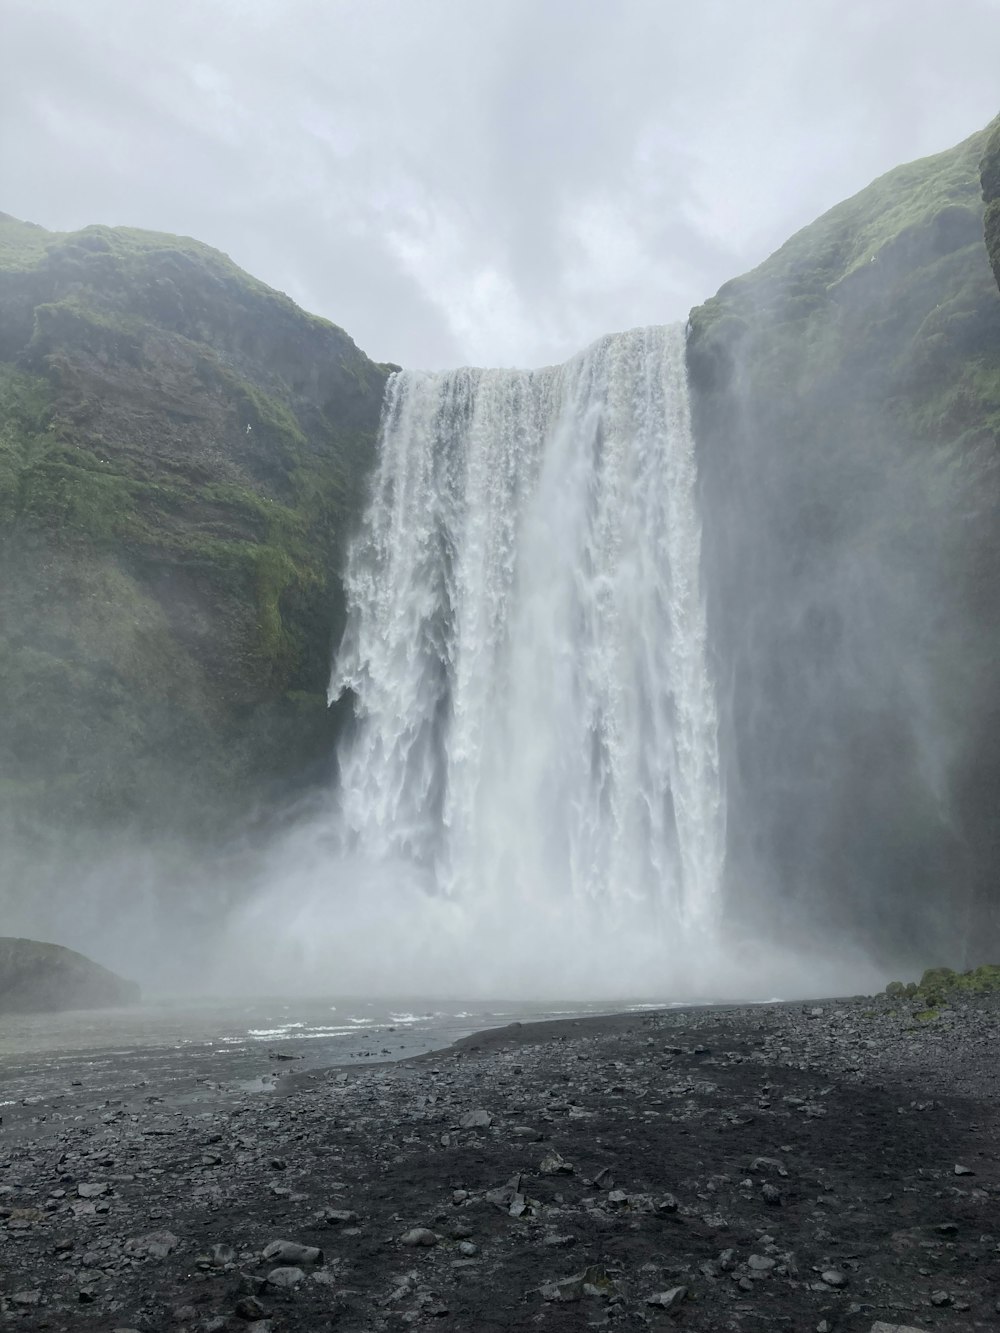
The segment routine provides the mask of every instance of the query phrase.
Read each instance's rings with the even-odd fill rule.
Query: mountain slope
[[[998,461],[1000,438],[1000,299],[985,246],[981,170],[989,129],[951,150],[891,172],[796,235],[757,270],[728,284],[692,314],[689,349],[705,513],[704,548],[711,636],[722,685],[730,817],[730,896],[736,915],[772,914],[776,930],[859,925],[885,957],[924,959],[938,950],[960,960],[969,943],[998,942],[996,872],[1000,850],[1000,693],[994,668],[1000,648],[1000,549]]]
[[[332,636],[339,631],[339,549],[357,510],[372,456],[386,369],[369,361],[342,330],[303,312],[205,245],[178,237],[99,226],[60,236],[0,214],[0,817],[9,831],[64,830],[68,823],[211,832],[220,819],[247,808],[283,780],[327,759],[333,727],[324,696]]]

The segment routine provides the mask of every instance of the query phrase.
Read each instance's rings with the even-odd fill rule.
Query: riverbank
[[[166,1099],[149,1084],[92,1107],[66,1102],[5,1109],[0,1161],[0,1312],[22,1329],[246,1330],[456,1330],[627,1328],[870,1330],[877,1321],[951,1333],[996,1328],[1000,1295],[1000,1043],[1000,1010],[994,998],[970,996],[926,1018],[905,996],[764,1007],[623,1014],[495,1029],[408,1062],[291,1074],[266,1092],[200,1087],[195,1100]]]

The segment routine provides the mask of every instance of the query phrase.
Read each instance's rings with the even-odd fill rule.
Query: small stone
[[[108,1193],[109,1189],[109,1185],[105,1182],[91,1182],[87,1183],[80,1183],[77,1187],[77,1196],[83,1199],[93,1199]]]
[[[949,1293],[943,1290],[938,1290],[930,1294],[930,1300],[931,1304],[936,1307],[942,1307],[949,1306],[952,1302],[952,1298]]]
[[[250,1321],[257,1321],[263,1319],[266,1314],[266,1310],[262,1303],[254,1296],[244,1296],[237,1304],[234,1311],[237,1317]]]
[[[271,1270],[266,1277],[267,1284],[275,1288],[286,1289],[293,1288],[304,1280],[305,1274],[301,1268],[294,1266],[280,1266]]]
[[[561,1174],[568,1175],[574,1173],[574,1167],[564,1159],[556,1152],[552,1152],[543,1159],[539,1167],[540,1174],[551,1175]]]
[[[776,1267],[776,1260],[769,1257],[756,1254],[750,1254],[748,1261],[748,1265],[750,1269],[756,1272],[768,1272],[772,1270]]]
[[[821,1279],[828,1287],[840,1289],[846,1286],[848,1281],[847,1276],[840,1270],[826,1270],[821,1273]]]
[[[493,1122],[493,1116],[489,1111],[480,1108],[467,1112],[460,1117],[459,1124],[461,1129],[489,1128]]]
[[[138,1255],[158,1259],[165,1258],[180,1245],[179,1237],[168,1231],[164,1230],[151,1233],[144,1236],[128,1239],[125,1243],[125,1251],[130,1254]]]
[[[10,1299],[15,1304],[24,1307],[32,1307],[41,1305],[41,1291],[37,1289],[23,1290],[13,1293]]]
[[[954,1176],[966,1176],[973,1175],[976,1173],[970,1168],[960,1164],[956,1164],[953,1169]]]
[[[223,1267],[235,1261],[235,1251],[232,1246],[220,1243],[213,1245],[210,1254],[210,1259],[213,1266],[219,1267]]]
[[[629,1197],[625,1190],[615,1189],[608,1192],[607,1196],[607,1200],[610,1206],[620,1208],[628,1204]]]
[[[438,1239],[435,1233],[427,1228],[416,1227],[409,1230],[400,1238],[403,1245],[410,1247],[428,1247],[436,1245]]]
[[[321,1215],[322,1221],[331,1226],[340,1225],[350,1226],[358,1224],[359,1218],[355,1211],[330,1208],[325,1208]]]
[[[584,1275],[580,1273],[558,1281],[544,1284],[538,1289],[545,1301],[564,1303],[579,1301],[583,1295]]]
[[[311,1265],[323,1262],[323,1251],[317,1247],[304,1245],[286,1240],[276,1240],[269,1243],[262,1252],[262,1257],[266,1260],[278,1259],[284,1264],[297,1265],[302,1264]]]
[[[870,1333],[923,1333],[923,1331],[911,1326],[894,1325],[881,1321],[876,1321],[871,1328]]]
[[[679,1207],[677,1199],[671,1193],[667,1193],[660,1198],[656,1204],[656,1213],[663,1215],[676,1213]]]
[[[762,1187],[762,1196],[765,1202],[772,1206],[781,1206],[783,1201],[781,1191],[776,1187],[769,1183],[765,1183]]]
[[[671,1289],[653,1294],[646,1298],[646,1305],[661,1307],[664,1311],[670,1311],[679,1307],[687,1297],[687,1287],[679,1286]]]
[[[465,1257],[471,1257],[478,1253],[478,1247],[473,1243],[463,1239],[457,1246],[459,1253]]]

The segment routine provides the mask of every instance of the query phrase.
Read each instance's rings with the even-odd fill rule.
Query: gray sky
[[[726,280],[759,262],[794,231],[886,169],[965,139],[1000,110],[1000,0],[419,0],[3,0],[0,22],[0,209],[59,230],[104,221],[193,235],[226,251],[246,269],[341,325],[375,358],[433,367],[471,363],[531,365],[562,359],[604,331],[678,319]]]

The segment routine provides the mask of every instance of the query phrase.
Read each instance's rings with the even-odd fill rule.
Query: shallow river
[[[381,1001],[336,997],[324,999],[164,999],[125,1009],[38,1015],[0,1015],[0,1106],[15,1106],[33,1098],[117,1096],[146,1088],[151,1096],[184,1096],[271,1087],[280,1075],[319,1068],[403,1058],[444,1047],[472,1032],[515,1022],[662,1006],[649,1004],[559,1004],[452,1002],[417,1000]]]

